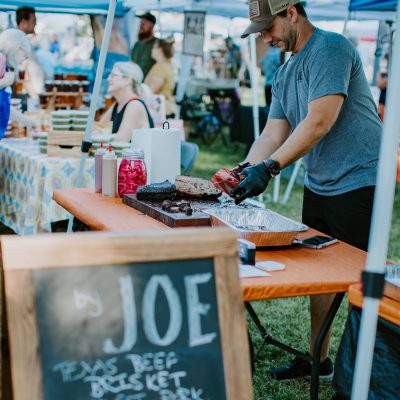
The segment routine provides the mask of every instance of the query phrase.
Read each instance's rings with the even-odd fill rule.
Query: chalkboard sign
[[[1,238],[5,285],[8,327],[10,339],[12,380],[14,400],[42,399],[105,400],[173,400],[177,399],[222,400],[251,399],[251,381],[247,342],[237,265],[237,247],[235,234],[229,230],[187,229],[142,235],[85,234],[63,235],[44,235],[40,237]],[[21,257],[21,248],[29,257]]]

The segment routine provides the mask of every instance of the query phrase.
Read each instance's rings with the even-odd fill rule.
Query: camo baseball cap
[[[241,38],[246,38],[250,34],[259,32],[269,25],[274,19],[275,15],[286,9],[291,5],[294,5],[300,2],[300,0],[248,0],[249,8],[249,18],[251,22],[241,36]]]

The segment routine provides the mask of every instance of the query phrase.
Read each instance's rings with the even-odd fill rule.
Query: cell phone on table
[[[316,235],[305,239],[296,241],[296,243],[303,247],[311,248],[316,249],[320,249],[324,247],[328,246],[337,242],[337,239],[333,237],[324,236],[318,235]]]

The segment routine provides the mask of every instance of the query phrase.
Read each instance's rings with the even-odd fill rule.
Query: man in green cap
[[[153,65],[154,65],[155,61],[151,56],[151,51],[155,42],[156,38],[154,36],[153,30],[156,23],[156,19],[154,15],[149,12],[145,12],[147,13],[140,15],[136,16],[141,19],[139,31],[138,36],[138,40],[135,44],[132,50],[131,57],[132,61],[139,65],[143,71],[144,79]]]

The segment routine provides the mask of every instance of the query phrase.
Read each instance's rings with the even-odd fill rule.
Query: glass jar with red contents
[[[126,194],[135,194],[139,186],[146,185],[147,179],[147,173],[145,164],[144,159],[144,154],[142,150],[124,149],[122,155],[122,160],[119,167],[118,178],[118,193],[121,198]]]

